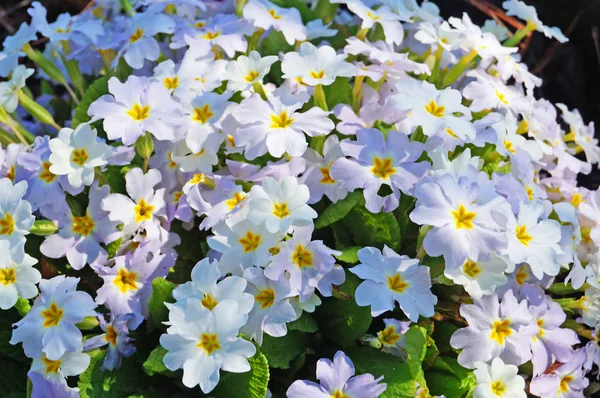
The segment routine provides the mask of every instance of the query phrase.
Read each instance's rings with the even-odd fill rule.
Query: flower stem
[[[503,46],[508,47],[514,47],[520,43],[528,34],[536,29],[536,25],[528,21],[527,25],[523,28],[517,31],[508,39],[503,43]]]
[[[265,101],[268,101],[268,98],[265,92],[261,82],[255,82],[253,85],[253,86],[255,93],[259,94],[261,98]]]
[[[321,84],[315,85],[315,89],[313,94],[314,104],[322,109],[327,112],[329,110],[327,104],[325,94],[323,88]]]
[[[463,74],[470,64],[477,56],[477,51],[474,49],[467,54],[462,57],[449,71],[446,75],[441,86],[442,89],[451,85]]]

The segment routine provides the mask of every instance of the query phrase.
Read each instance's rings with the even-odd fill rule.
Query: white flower
[[[276,280],[270,280],[265,277],[262,269],[257,267],[252,267],[245,270],[243,276],[249,283],[247,288],[247,292],[253,295],[255,299],[254,306],[248,317],[247,323],[242,327],[241,332],[261,345],[263,340],[263,332],[274,337],[281,337],[287,335],[287,330],[286,323],[296,320],[298,316],[291,303],[290,298],[293,294],[290,288],[289,280],[284,276]]]
[[[165,232],[160,223],[160,217],[165,216],[164,187],[155,191],[154,187],[161,181],[161,173],[156,169],[150,169],[145,175],[140,168],[133,168],[125,175],[126,185],[126,190],[130,197],[120,194],[111,194],[102,201],[102,209],[109,212],[109,219],[112,221],[118,221],[123,224],[122,235],[127,237],[133,234],[139,230],[145,230],[148,239],[156,239],[161,237]]]
[[[49,142],[50,153],[49,160],[51,164],[49,171],[56,175],[67,175],[68,180],[73,188],[78,189],[83,185],[90,186],[94,180],[95,174],[95,168],[106,165],[112,154],[112,148],[103,142],[97,140],[97,131],[86,123],[81,123],[75,130],[68,128],[62,128],[59,132],[57,138],[53,138]]]
[[[160,344],[169,351],[164,357],[163,361],[166,367],[171,370],[183,369],[183,383],[186,387],[190,388],[200,385],[201,390],[206,394],[212,391],[219,382],[220,374],[220,369],[235,373],[242,373],[250,370],[250,365],[247,360],[255,354],[256,350],[255,346],[250,342],[238,337],[239,330],[249,317],[245,314],[239,313],[237,302],[230,300],[225,300],[216,305],[212,311],[207,310],[198,300],[188,299],[184,307],[166,303],[169,310],[168,332],[160,337]]]
[[[44,353],[32,360],[31,371],[41,374],[47,379],[55,380],[66,384],[66,378],[72,376],[76,376],[82,373],[88,368],[90,361],[90,355],[81,352],[82,346],[75,352],[65,352],[60,358],[53,360],[48,359]]]
[[[231,91],[244,91],[248,89],[255,83],[262,83],[263,79],[269,72],[272,64],[279,60],[277,56],[269,56],[263,57],[256,51],[251,51],[248,57],[243,55],[239,56],[236,60],[229,62],[226,66],[224,80],[228,80],[227,89]]]
[[[505,364],[501,358],[497,357],[492,360],[491,365],[481,362],[476,362],[474,371],[477,381],[477,386],[473,392],[473,398],[526,398],[525,387],[525,380],[519,375],[517,366]]]
[[[287,87],[280,87],[273,93],[268,102],[264,101],[256,94],[242,101],[241,105],[233,114],[241,126],[235,131],[234,140],[236,146],[245,148],[245,157],[250,160],[264,154],[268,151],[272,156],[279,158],[287,152],[291,156],[297,157],[303,155],[308,146],[304,133],[311,137],[325,135],[331,132],[335,125],[327,116],[328,114],[318,107],[314,107],[303,113],[297,112],[308,99],[308,95],[293,95]]]
[[[284,36],[288,44],[292,45],[297,41],[307,40],[306,28],[302,22],[298,9],[294,8],[281,8],[266,0],[251,0],[244,6],[243,13],[243,17],[251,22],[257,27],[266,30],[272,28],[277,31],[280,31]]]
[[[172,293],[178,303],[185,307],[187,299],[192,298],[197,299],[206,308],[211,311],[221,302],[225,300],[232,300],[236,302],[239,313],[246,314],[252,309],[254,302],[253,296],[243,291],[246,289],[247,284],[246,280],[237,276],[228,276],[221,280],[222,273],[219,269],[219,263],[205,258],[197,263],[192,270],[191,275],[192,280],[175,288]]]
[[[180,105],[172,99],[169,91],[162,82],[151,81],[146,77],[129,76],[125,83],[121,83],[115,76],[108,81],[108,86],[110,94],[104,95],[90,105],[88,113],[92,118],[90,122],[103,119],[103,126],[110,140],[121,139],[124,145],[131,145],[148,130],[158,140],[175,140],[174,131],[180,118]]]
[[[183,101],[182,105],[183,109],[183,116],[180,127],[185,133],[185,142],[189,149],[194,153],[199,153],[207,140],[214,135],[219,136],[219,121],[229,105],[228,101],[231,96],[229,93],[219,94],[212,92],[204,92],[191,100],[190,102]],[[219,137],[219,145],[222,140]]]
[[[446,267],[444,271],[444,275],[458,285],[462,285],[470,296],[476,299],[480,299],[483,295],[493,294],[497,286],[503,286],[508,281],[505,272],[511,272],[512,270],[506,271],[509,266],[514,270],[514,265],[506,260],[502,257],[495,255],[488,260],[477,262],[467,259],[461,267],[453,268]]]
[[[399,45],[402,41],[404,37],[404,31],[400,20],[409,21],[410,19],[392,12],[390,8],[386,5],[380,7],[375,10],[365,5],[362,1],[357,0],[353,0],[347,3],[348,9],[359,17],[362,21],[361,29],[371,29],[376,23],[380,24],[384,31],[385,39],[387,43]]]
[[[290,226],[303,226],[312,225],[312,219],[316,218],[317,214],[311,207],[306,204],[310,195],[307,185],[298,184],[296,177],[288,176],[283,179],[280,183],[271,177],[265,177],[262,181],[262,186],[252,186],[250,193],[250,211],[248,215],[248,220],[256,225],[264,225],[270,233],[287,232]]]
[[[450,27],[447,21],[443,21],[438,27],[430,22],[425,21],[419,24],[419,30],[414,34],[415,39],[424,44],[440,46],[447,51],[453,51],[458,45],[458,32]]]
[[[281,69],[283,73],[283,78],[288,79],[293,79],[309,86],[324,85],[331,85],[337,77],[350,77],[355,75],[356,71],[356,66],[345,61],[347,54],[337,54],[335,50],[331,46],[324,45],[318,48],[309,42],[304,42],[300,45],[299,52],[289,52],[285,54],[282,62]]]
[[[184,172],[189,172],[212,173],[212,166],[218,164],[218,158],[217,153],[222,142],[222,137],[218,133],[214,133],[207,136],[200,149],[196,152],[187,146],[186,141],[181,141],[176,145],[175,149],[172,153],[172,160],[178,165],[180,170]]]
[[[530,25],[532,30],[536,30],[543,33],[547,38],[556,38],[559,42],[564,43],[570,40],[561,32],[561,30],[557,27],[549,27],[543,24],[538,17],[535,7],[530,6],[519,0],[509,0],[503,2],[502,6],[507,11],[507,15],[512,16],[516,16],[527,21],[527,24]]]
[[[467,13],[463,13],[462,19],[451,17],[448,20],[450,24],[460,32],[459,40],[461,48],[467,51],[475,51],[484,61],[493,57],[499,57],[516,52],[519,50],[515,47],[504,47],[492,33],[482,32],[481,28],[472,22]]]
[[[5,310],[14,306],[17,302],[19,297],[26,299],[34,298],[38,292],[36,285],[41,279],[41,275],[39,271],[32,266],[38,261],[27,254],[24,255],[23,260],[16,262],[10,259],[10,250],[8,241],[0,241],[0,309]]]
[[[366,247],[357,251],[360,263],[356,266],[349,270],[364,280],[358,287],[355,296],[358,306],[371,306],[371,312],[373,316],[378,316],[387,311],[393,310],[397,300],[401,309],[411,321],[417,322],[420,315],[431,317],[434,313],[434,306],[437,302],[437,297],[431,293],[431,281],[428,267],[419,265],[419,260],[411,259],[407,256],[398,254],[385,245],[383,253],[372,247]]]
[[[0,82],[0,106],[4,107],[7,112],[11,113],[15,111],[18,105],[18,93],[21,88],[25,87],[25,80],[34,73],[34,69],[29,69],[22,65],[20,65],[15,68],[9,81]]]
[[[27,182],[23,181],[17,183],[13,185],[11,180],[3,177],[0,181],[0,243],[4,242],[8,242],[12,259],[17,262],[21,262],[23,258],[24,254],[25,235],[29,234],[29,230],[33,225],[35,218],[32,214],[32,209],[30,203],[22,199],[28,187]]]
[[[471,111],[479,112],[488,109],[506,109],[516,113],[525,106],[524,95],[512,86],[508,86],[501,80],[490,75],[485,72],[477,70],[467,71],[467,76],[475,78],[464,88],[463,93],[465,98],[472,100],[470,107]]]

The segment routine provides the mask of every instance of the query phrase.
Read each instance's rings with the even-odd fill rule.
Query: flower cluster
[[[577,174],[590,174],[600,158],[593,124],[586,125],[578,111],[536,97],[534,89],[543,83],[521,62],[519,42],[536,31],[564,43],[567,39],[558,28],[544,25],[534,8],[518,0],[504,1],[505,14],[524,21],[514,33],[490,20],[480,27],[466,14],[444,20],[435,4],[426,0],[235,0],[98,0],[77,16],[62,14],[52,23],[43,5],[35,1],[28,12],[31,17],[0,49],[0,172],[0,308],[16,321],[0,322],[1,334],[23,350],[5,350],[30,378],[33,397],[119,396],[168,394],[188,387],[216,397],[428,397],[523,398],[582,397],[600,363],[600,193],[577,185]],[[28,89],[28,79],[41,82]]]

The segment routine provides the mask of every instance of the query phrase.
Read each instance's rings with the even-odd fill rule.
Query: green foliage
[[[354,264],[358,263],[359,259],[358,258],[358,251],[362,248],[357,246],[353,246],[351,247],[350,247],[339,250],[342,253],[339,255],[335,255],[335,257],[339,260],[349,264]]]
[[[302,332],[288,330],[288,333],[282,337],[272,337],[265,334],[261,348],[262,352],[268,360],[269,366],[277,368],[286,369],[290,369],[290,362],[300,355],[307,353],[308,350],[306,346],[308,341],[307,334]]]
[[[435,361],[430,371],[426,375],[429,390],[433,394],[445,394],[449,397],[465,397],[475,389],[476,381],[473,371],[466,369],[459,365],[456,359],[451,357],[440,356]]]
[[[178,377],[177,372],[174,372],[167,369],[163,362],[163,358],[168,351],[159,345],[153,349],[148,357],[144,362],[142,366],[144,371],[147,375],[152,376],[158,374],[164,375],[170,377]]]
[[[329,298],[324,300],[322,305],[317,308],[315,315],[319,323],[319,330],[323,337],[332,341],[342,347],[348,347],[355,346],[358,339],[366,333],[371,323],[372,319],[370,307],[361,307],[357,305],[354,296],[355,291],[361,280],[353,274],[346,272],[346,281],[339,288],[336,294],[339,298]]]
[[[350,83],[350,79],[346,77],[338,77],[333,84],[323,87],[328,108],[331,110],[338,104],[342,103],[349,104],[351,103],[352,93],[352,87]]]
[[[72,120],[72,128],[76,128],[79,124],[87,122],[91,119],[88,115],[88,107],[101,96],[109,93],[108,88],[108,81],[111,76],[107,75],[97,79],[88,87],[80,101],[79,105],[75,109],[74,116]]]
[[[312,333],[316,332],[318,330],[318,326],[316,322],[312,316],[308,312],[303,312],[299,319],[293,322],[287,324],[287,328],[290,332],[296,330],[301,332]]]
[[[220,382],[215,389],[210,395],[219,398],[227,398],[231,397],[242,398],[264,398],[267,392],[267,386],[270,378],[269,365],[266,357],[257,348],[257,352],[253,357],[248,360],[252,369],[245,373],[238,373],[221,372]]]
[[[152,282],[152,294],[149,300],[148,305],[152,323],[155,328],[164,328],[163,322],[168,320],[168,310],[164,303],[167,302],[175,302],[171,294],[176,285],[163,278],[155,278]]]
[[[417,381],[422,386],[426,386],[422,365],[424,359],[426,354],[426,330],[417,326],[412,326],[406,335],[407,363],[411,372],[413,379]]]
[[[350,193],[349,193],[347,197],[335,203],[330,204],[319,216],[314,223],[316,229],[323,228],[343,219],[356,206],[364,202],[362,191],[355,191]]]
[[[400,227],[396,219],[392,213],[387,213],[383,212],[377,213],[372,213],[362,206],[355,206],[344,220],[344,224],[353,237],[354,243],[362,247],[371,246],[381,248],[386,245],[395,250],[399,250],[401,243]]]

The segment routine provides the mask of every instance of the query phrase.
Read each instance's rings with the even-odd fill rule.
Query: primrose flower
[[[458,90],[447,88],[441,91],[437,90],[434,85],[424,81],[420,82],[406,79],[398,81],[396,85],[398,92],[391,100],[396,107],[410,112],[405,122],[413,128],[421,126],[425,135],[431,136],[443,133],[452,136],[456,136],[464,140],[465,138],[474,139],[475,131],[471,123],[471,111],[461,104],[462,96]]]
[[[86,123],[81,123],[75,130],[68,128],[62,128],[59,132],[57,138],[53,138],[49,142],[50,153],[49,160],[51,164],[49,171],[56,175],[67,175],[68,180],[73,188],[78,189],[83,185],[87,186],[91,185],[94,180],[95,174],[95,168],[106,165],[108,159],[112,154],[112,148],[103,142],[97,140],[97,131]]]
[[[256,348],[252,343],[237,336],[241,327],[246,322],[248,315],[239,312],[235,301],[225,300],[217,304],[211,312],[201,304],[198,300],[188,299],[184,307],[166,303],[169,310],[168,332],[160,337],[160,345],[169,351],[164,356],[163,361],[166,367],[171,370],[183,369],[183,384],[190,389],[198,384],[204,393],[210,393],[218,383],[220,378],[220,369],[235,373],[241,373],[250,371],[250,365],[247,360],[256,353]]]
[[[538,334],[539,328],[528,309],[527,300],[518,301],[510,289],[504,295],[500,304],[496,294],[484,296],[479,300],[474,300],[474,304],[463,304],[460,308],[460,313],[467,321],[469,326],[455,332],[451,337],[450,344],[453,348],[462,350],[458,357],[458,362],[464,367],[471,369],[477,367],[476,362],[487,362],[494,358],[498,357],[508,364],[520,365],[531,359],[531,339]]]
[[[287,328],[286,323],[296,320],[298,316],[289,298],[295,294],[291,290],[290,281],[283,275],[277,280],[271,280],[265,277],[263,270],[257,267],[250,267],[244,271],[243,277],[248,281],[247,292],[254,296],[254,306],[248,315],[248,319],[241,329],[240,332],[262,345],[263,337],[263,332],[274,337],[281,337],[287,335]]]
[[[136,316],[128,320],[128,326],[132,329],[136,329],[144,318],[148,318],[148,301],[152,293],[152,279],[159,277],[165,277],[176,261],[172,254],[161,254],[160,242],[150,241],[141,245],[133,252],[129,252],[122,256],[118,256],[113,259],[114,263],[112,267],[103,267],[98,270],[98,274],[103,280],[103,285],[97,290],[96,302],[104,305],[111,310],[112,314],[116,315],[132,313]]]
[[[527,21],[528,28],[544,33],[545,36],[549,38],[556,38],[560,43],[564,43],[568,41],[568,38],[564,36],[560,29],[556,27],[548,27],[541,22],[537,14],[535,7],[528,5],[522,1],[518,0],[510,0],[502,2],[502,7],[507,11],[507,15],[512,16],[517,16],[517,17]]]
[[[74,269],[79,270],[88,264],[94,268],[104,265],[108,256],[106,250],[99,244],[107,244],[116,240],[121,236],[117,228],[118,222],[109,220],[107,211],[102,210],[101,203],[109,194],[110,189],[107,184],[99,188],[96,182],[89,191],[89,204],[84,214],[80,216],[69,214],[60,221],[61,227],[58,234],[54,234],[47,237],[40,247],[40,251],[49,258],[60,258],[66,256],[69,263]]]
[[[279,60],[277,56],[269,56],[263,57],[256,51],[251,51],[248,57],[243,55],[239,56],[236,60],[229,62],[226,66],[224,79],[228,80],[227,89],[233,92],[238,91],[244,91],[248,89],[255,83],[261,84],[264,78],[269,72],[272,64]]]
[[[213,166],[218,163],[218,158],[217,153],[222,142],[223,141],[221,135],[217,133],[214,133],[207,136],[198,152],[194,152],[191,148],[188,147],[186,141],[180,141],[175,147],[171,156],[173,161],[178,165],[180,170],[184,172],[190,172],[211,173]]]
[[[3,192],[0,196],[0,243],[7,242],[9,246],[12,258],[15,262],[21,262],[24,257],[24,253],[25,235],[28,235],[30,229],[33,225],[35,218],[32,214],[31,205],[26,201],[22,199],[27,189],[27,184],[24,180],[13,185],[11,180],[3,177],[0,181],[0,192]]]
[[[401,193],[409,194],[417,181],[424,176],[429,167],[427,162],[417,162],[424,149],[424,144],[417,142],[410,142],[405,134],[394,131],[387,132],[387,140],[378,129],[361,129],[356,133],[357,141],[342,141],[340,145],[342,152],[353,159],[341,158],[335,160],[330,169],[329,174],[333,180],[341,182],[341,187],[349,191],[364,188],[363,195],[366,201],[366,207],[370,212],[377,213],[381,211],[390,212],[398,207]],[[379,191],[382,185],[386,185],[393,191],[385,196],[380,195]]]
[[[525,380],[519,375],[517,366],[504,363],[501,358],[497,357],[492,360],[490,365],[483,362],[479,362],[475,363],[476,368],[474,372],[477,382],[477,386],[473,392],[473,398],[494,398],[498,397],[507,398],[526,398],[525,387]]]
[[[516,114],[525,107],[525,101],[523,93],[514,87],[506,85],[501,79],[494,77],[483,71],[477,70],[467,71],[467,76],[475,78],[463,89],[463,94],[465,98],[473,100],[469,108],[476,113],[487,109],[499,109],[511,111]]]
[[[32,266],[39,261],[25,253],[23,259],[17,263],[10,258],[10,248],[8,242],[2,241],[0,244],[0,309],[5,310],[13,307],[17,302],[19,297],[26,299],[34,298],[38,293],[36,285],[40,282],[41,278],[40,272]]]
[[[269,232],[274,234],[278,232],[287,232],[291,226],[303,226],[312,225],[312,219],[316,218],[317,214],[311,207],[306,204],[309,198],[309,193],[306,185],[299,184],[296,178],[292,176],[284,177],[280,183],[271,177],[267,177],[263,178],[261,186],[255,185],[251,188],[250,197],[248,220],[254,224],[260,226],[264,225]]]
[[[205,258],[197,263],[192,270],[191,275],[192,280],[175,288],[172,293],[177,302],[185,304],[189,298],[197,299],[206,308],[211,311],[221,302],[225,300],[231,300],[236,302],[238,306],[238,311],[243,314],[247,314],[252,309],[254,302],[254,297],[248,293],[244,293],[247,283],[245,279],[237,276],[229,276],[221,279],[222,273],[219,269],[219,263]]]
[[[219,124],[218,122],[230,103],[228,101],[230,97],[229,93],[219,94],[212,92],[205,92],[192,99],[189,103],[183,102],[183,110],[184,120],[179,127],[185,131],[185,142],[188,148],[195,154],[200,153],[206,141],[212,136],[219,136],[218,130]],[[220,138],[214,141],[221,142]]]
[[[318,48],[309,42],[304,42],[300,45],[299,52],[289,52],[284,55],[281,67],[283,74],[282,78],[295,80],[309,86],[323,85],[326,86],[330,85],[335,81],[337,77],[350,77],[355,75],[357,67],[345,61],[347,56],[346,54],[337,54],[335,50],[329,46],[322,46]]]
[[[501,256],[493,255],[489,260],[477,262],[467,259],[460,267],[454,268],[445,268],[444,275],[458,285],[462,285],[470,296],[475,299],[480,299],[484,294],[487,295],[494,293],[497,286],[502,286],[506,284],[508,280],[505,273],[509,268],[514,268],[514,264]]]
[[[25,80],[34,73],[34,69],[29,69],[22,65],[18,65],[12,73],[10,81],[0,82],[0,106],[4,107],[7,112],[11,113],[15,111],[18,105],[18,94],[19,90],[26,86]]]
[[[464,264],[467,259],[477,262],[485,259],[492,250],[498,252],[506,247],[506,240],[500,226],[492,215],[498,206],[506,203],[502,197],[497,196],[490,199],[481,185],[466,176],[457,179],[451,174],[444,174],[434,181],[428,181],[418,184],[414,190],[414,195],[417,199],[416,208],[408,215],[412,221],[420,225],[426,224],[434,227],[427,234],[423,242],[423,246],[426,252],[433,257],[443,255],[446,262],[446,268],[457,268]]]
[[[58,360],[67,352],[77,352],[81,346],[82,336],[80,331],[75,325],[88,316],[95,316],[96,305],[89,294],[81,291],[75,291],[80,278],[67,277],[60,275],[48,280],[41,280],[39,284],[40,294],[36,299],[32,307],[22,320],[16,323],[17,328],[13,330],[10,344],[22,343],[25,355],[31,358],[41,357],[42,353],[50,360]]]
[[[589,381],[585,376],[584,365],[587,360],[585,348],[581,348],[575,352],[574,356],[570,361],[561,365],[549,374],[544,374],[533,378],[530,384],[530,391],[532,395],[543,398],[566,397],[584,397],[583,390],[589,385]]]
[[[408,332],[411,322],[403,322],[390,318],[383,319],[385,325],[384,329],[378,332],[377,336],[382,345],[383,351],[406,359],[407,355],[406,346],[406,338],[405,334]]]
[[[383,29],[385,37],[385,41],[390,44],[400,45],[404,37],[404,31],[400,20],[408,21],[410,19],[393,12],[387,5],[383,5],[375,10],[367,6],[361,1],[350,1],[347,5],[348,9],[355,14],[362,20],[361,29],[371,29],[375,24],[379,24]]]
[[[245,157],[250,160],[268,152],[276,158],[282,157],[286,152],[291,156],[302,156],[308,146],[304,133],[311,137],[325,135],[331,132],[335,125],[327,116],[328,114],[318,107],[313,107],[304,113],[297,112],[308,99],[308,95],[293,95],[287,88],[283,87],[277,89],[270,98],[268,102],[263,100],[256,94],[242,101],[241,106],[232,114],[241,125],[235,132],[234,141],[236,146],[245,148]]]
[[[393,310],[396,302],[411,321],[417,322],[420,316],[431,317],[434,313],[434,306],[437,302],[437,297],[431,293],[431,281],[428,267],[420,266],[418,259],[411,259],[407,256],[398,254],[385,245],[382,252],[372,247],[361,248],[358,252],[360,263],[349,270],[363,280],[356,290],[355,298],[358,306],[371,306],[371,312],[373,316],[378,316],[387,311]]]
[[[600,148],[598,148],[598,139],[595,138],[594,131],[594,126],[592,123],[586,126],[583,121],[583,119],[578,110],[574,110],[570,111],[564,104],[555,104],[561,110],[563,119],[569,126],[569,133],[563,137],[563,142],[574,141],[584,152],[589,163],[596,164],[600,159]]]
[[[320,397],[347,397],[378,398],[386,389],[387,385],[381,382],[383,376],[376,379],[370,374],[363,374],[355,376],[355,368],[351,360],[342,351],[338,351],[334,357],[333,362],[328,359],[320,359],[317,363],[317,368],[316,373],[319,383],[303,380],[297,380],[288,389],[286,395],[289,398]]]
[[[92,118],[90,122],[103,119],[103,126],[109,139],[121,139],[124,145],[128,146],[133,144],[137,139],[147,131],[159,140],[175,140],[174,131],[180,119],[180,105],[172,99],[170,93],[162,82],[152,81],[145,77],[129,76],[126,82],[122,83],[115,77],[111,77],[108,82],[108,86],[110,94],[104,95],[92,103],[87,111]]]
[[[43,375],[47,380],[53,380],[65,385],[67,384],[67,377],[76,376],[82,373],[88,368],[90,361],[90,355],[81,352],[82,348],[81,346],[74,352],[65,352],[60,358],[53,360],[49,359],[43,352],[40,356],[33,359],[30,371]]]
[[[243,8],[243,17],[253,23],[255,27],[267,30],[271,28],[282,33],[288,44],[292,45],[297,41],[302,41],[306,40],[307,36],[306,28],[303,23],[299,11],[295,8],[283,8],[275,5],[267,0],[249,0]]]
[[[111,322],[106,322],[104,316],[98,316],[99,323],[101,328],[104,333],[95,336],[88,339],[84,342],[84,350],[88,351],[108,345],[108,348],[103,361],[101,370],[112,370],[120,368],[122,357],[127,357],[132,355],[136,352],[136,348],[130,343],[135,340],[128,337],[129,329],[126,324],[136,316],[131,314],[120,314],[115,316],[111,313]]]
[[[26,23],[22,23],[15,34],[6,36],[2,44],[2,50],[0,53],[0,77],[6,77],[16,69],[18,65],[18,58],[23,55],[23,47],[31,41],[37,39],[36,28]]]
[[[122,232],[123,236],[129,236],[142,229],[146,231],[148,239],[157,239],[166,233],[160,223],[160,218],[165,215],[164,188],[155,190],[154,188],[161,180],[161,176],[159,171],[155,169],[150,169],[145,175],[140,168],[133,168],[127,172],[125,177],[126,183],[126,189],[129,197],[121,194],[112,194],[103,199],[101,205],[102,209],[109,212],[109,219],[123,224]]]

